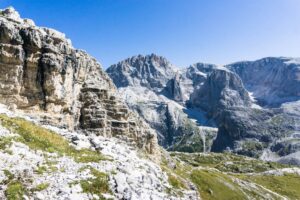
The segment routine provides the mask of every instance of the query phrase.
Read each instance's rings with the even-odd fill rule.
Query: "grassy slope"
[[[261,173],[270,170],[285,168],[290,166],[278,164],[279,163],[266,162],[255,159],[229,154],[214,154],[216,153],[203,154],[171,153],[172,160],[176,162],[176,167],[172,170],[168,165],[168,161],[164,159],[162,166],[169,174],[174,174],[178,176],[178,180],[183,180],[190,181],[195,185],[199,192],[202,199],[206,200],[215,199],[229,200],[234,199],[281,199],[285,197],[289,199],[300,199],[300,191],[298,187],[300,183],[300,176],[293,174],[286,174],[283,176],[268,175]]]
[[[261,175],[248,176],[244,177],[244,180],[249,180],[256,183],[261,185],[275,192],[291,199],[300,199],[300,177],[299,175],[291,174],[286,174],[282,176],[266,175],[265,176]]]
[[[18,135],[18,137],[0,137],[0,150],[7,151],[7,149],[11,144],[12,140],[14,140],[26,144],[31,150],[40,150],[44,152],[56,153],[61,156],[67,156],[73,158],[77,162],[84,163],[95,162],[99,162],[103,160],[109,160],[98,152],[87,149],[76,150],[66,139],[54,132],[39,126],[33,123],[20,118],[11,118],[3,114],[0,114],[0,125]],[[17,180],[17,178],[7,170],[5,172],[7,179],[0,183],[8,186],[5,193],[7,199],[10,200],[22,199],[22,195],[37,191],[46,189],[49,185],[47,182],[39,185],[30,191],[23,185],[22,180]],[[108,175],[90,167],[91,174],[95,177],[80,181],[84,193],[95,194],[102,198],[101,193],[111,193],[108,183]],[[38,167],[37,174],[41,174],[46,173],[49,169],[57,172],[57,168],[53,166],[53,163],[48,163],[48,165]]]
[[[5,116],[7,115],[0,114],[0,122],[2,126],[11,131],[18,134],[20,136],[17,140],[27,145],[32,149],[37,150],[41,150],[47,152],[53,153],[54,152],[60,155],[64,155],[68,156],[73,157],[76,162],[96,162],[107,159],[98,152],[87,149],[76,150],[74,147],[70,146],[68,141],[61,136],[47,129],[41,127],[33,123],[20,118],[12,118]],[[1,145],[1,139],[0,142],[0,147],[5,145]]]

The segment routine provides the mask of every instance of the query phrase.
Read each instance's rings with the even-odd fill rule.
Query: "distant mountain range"
[[[208,151],[219,152],[228,151],[249,156],[286,163],[300,164],[300,59],[295,58],[273,57],[265,58],[255,61],[249,61],[239,62],[223,66],[219,66],[212,64],[197,63],[185,68],[177,68],[169,62],[166,58],[153,54],[145,56],[139,55],[127,59],[109,67],[106,71],[118,88],[119,93],[131,109],[135,110],[150,126],[158,132],[160,144],[170,150],[189,152],[199,152]]]

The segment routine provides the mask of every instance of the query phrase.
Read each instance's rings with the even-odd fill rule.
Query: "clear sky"
[[[204,62],[220,64],[227,64],[231,62],[243,60],[252,60],[268,56],[279,56],[300,57],[300,0],[0,0],[0,8],[12,6],[19,11],[22,17],[33,19],[37,25],[51,27],[65,33],[76,48],[84,49],[99,60],[105,68],[121,60],[134,55],[155,53],[164,56],[177,66],[185,66],[197,62]]]

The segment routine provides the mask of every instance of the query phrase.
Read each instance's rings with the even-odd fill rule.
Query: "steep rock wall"
[[[16,108],[24,111],[38,118],[43,122],[70,129],[81,129],[87,133],[91,132],[110,137],[111,136],[121,137],[152,153],[158,152],[157,141],[155,133],[151,131],[145,123],[131,112],[128,109],[115,95],[116,90],[114,85],[97,61],[82,50],[73,49],[71,42],[60,32],[47,28],[38,27],[30,20],[20,18],[19,14],[12,8],[9,8],[0,12],[0,103],[4,103],[14,109]]]

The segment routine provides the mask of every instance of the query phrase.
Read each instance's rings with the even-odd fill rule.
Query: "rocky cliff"
[[[216,152],[229,151],[236,153],[254,157],[260,157],[264,159],[276,160],[281,162],[299,164],[300,158],[298,154],[299,150],[298,146],[300,141],[296,135],[300,132],[298,124],[300,123],[299,113],[296,108],[291,114],[291,110],[298,104],[295,92],[298,87],[296,79],[297,72],[295,63],[288,67],[285,64],[280,66],[278,62],[274,62],[275,57],[272,62],[267,64],[267,66],[260,66],[261,72],[254,66],[248,66],[249,62],[231,65],[226,68],[216,68],[207,73],[207,78],[204,82],[199,84],[197,89],[193,92],[189,103],[193,107],[199,108],[207,112],[207,117],[215,121],[218,127],[218,133],[213,143],[211,150]],[[265,108],[260,107],[257,103],[263,106],[261,103],[264,98],[270,99],[268,106]],[[279,108],[268,108],[280,100],[283,105]],[[252,85],[249,90],[252,88],[253,95],[245,89]],[[258,62],[269,62],[269,57]],[[292,102],[288,103],[282,103],[287,99]],[[283,77],[287,77],[285,83]],[[260,93],[263,89],[266,92]],[[290,89],[286,84],[286,83],[290,85]],[[282,98],[278,97],[280,93]],[[271,95],[277,95],[277,98]],[[228,68],[233,69],[231,72]]]
[[[11,109],[20,109],[38,118],[44,122],[61,127],[65,127],[71,130],[80,129],[86,132],[95,132],[100,135],[121,137],[128,138],[138,146],[152,153],[157,152],[156,134],[148,128],[146,124],[134,114],[128,110],[127,106],[118,99],[115,94],[116,90],[114,84],[102,69],[99,63],[85,52],[72,47],[70,40],[66,38],[63,34],[51,29],[38,27],[34,25],[33,21],[20,18],[19,14],[12,8],[1,11],[0,16],[0,69],[2,73],[0,75],[0,102],[10,106]]]
[[[200,88],[194,90],[194,92],[192,93],[190,101],[194,106],[199,107],[205,111],[212,117],[218,114],[220,111],[230,107],[247,107],[251,106],[251,100],[248,93],[244,87],[242,82],[238,76],[230,71],[225,69],[215,69],[209,74],[207,78],[201,86],[197,86]]]
[[[278,58],[274,57],[269,57],[254,61],[239,62],[226,66],[231,70],[237,73],[243,81],[247,90],[253,93],[253,95],[258,101],[261,106],[274,107],[280,107],[281,104],[287,102],[296,101],[300,99],[300,59],[294,58],[286,58],[282,57]]]
[[[106,70],[108,74],[117,85],[120,96],[124,99],[131,109],[135,110],[158,134],[159,143],[166,148],[170,150],[174,150],[192,152],[196,152],[209,151],[211,147],[212,141],[216,134],[216,129],[213,127],[204,127],[206,119],[202,112],[195,109],[188,109],[185,104],[198,82],[203,83],[207,75],[199,70],[208,71],[217,66],[205,64],[198,64],[187,69],[179,70],[163,57],[152,54],[145,56],[136,56],[132,57],[113,65]],[[127,80],[124,82],[121,80]]]

